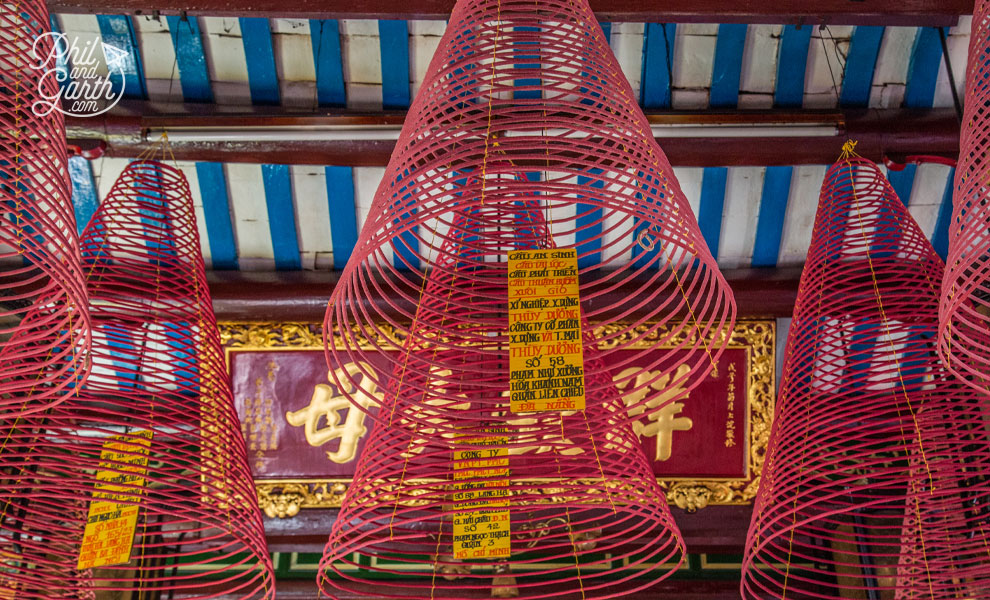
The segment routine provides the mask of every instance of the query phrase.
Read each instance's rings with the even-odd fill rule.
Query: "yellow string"
[[[489,140],[491,135],[492,115],[497,58],[498,45],[501,34],[501,0],[497,1],[496,27],[492,53],[492,63],[488,94],[487,119],[485,138],[485,143],[481,175],[482,179],[482,185],[480,199],[480,203],[483,207],[485,199],[487,179],[486,176],[489,151]]]
[[[683,300],[688,309],[690,317],[693,322],[694,326],[699,328],[698,334],[701,338],[700,322],[697,317],[693,305],[689,300],[678,273],[677,269],[673,264],[671,255],[665,249],[663,240],[660,239],[661,251],[667,258],[667,266],[670,268]],[[706,354],[710,361],[713,371],[717,373],[717,366],[712,353],[710,343],[706,337],[702,337],[701,341],[705,350]],[[692,250],[692,256],[696,258],[696,253]],[[712,338],[711,343],[716,342]]]
[[[860,225],[859,230],[864,242],[867,261],[871,275],[871,280],[881,319],[890,346],[891,356],[896,356],[897,352],[889,322],[882,299],[870,249],[869,239],[866,234],[862,211],[852,174],[853,168],[849,157],[858,157],[854,150],[856,145],[855,141],[849,140],[844,145],[840,160],[845,162],[849,175],[854,204]],[[906,385],[899,361],[894,361],[901,392],[910,414],[917,437],[919,451],[928,476],[930,494],[934,494],[934,483],[926,455],[916,414],[906,390]]]
[[[567,530],[566,534],[571,544],[573,557],[582,600],[586,599],[581,572],[578,551],[571,519],[569,508],[566,504],[567,502],[566,496],[563,501],[565,504],[564,508],[567,525]],[[553,452],[559,479],[563,482],[564,480],[560,464],[560,458],[559,449]],[[564,438],[563,418],[562,413],[558,413],[560,426],[560,434],[562,441]],[[613,511],[615,510],[613,505]]]

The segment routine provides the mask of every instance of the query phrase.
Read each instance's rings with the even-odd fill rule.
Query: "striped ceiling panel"
[[[374,110],[409,107],[446,25],[441,21],[307,20],[243,18],[195,18],[98,15],[56,15],[52,26],[83,42],[99,38],[127,52],[123,81],[114,82],[131,98],[240,105],[278,105],[297,108],[340,107]],[[838,27],[613,23],[604,25],[620,64],[646,109],[896,107],[921,108],[952,106],[953,102],[938,29],[903,27]],[[384,169],[367,168],[195,163],[179,163],[193,187],[206,262],[215,269],[339,269],[346,263]],[[709,245],[723,268],[803,264],[825,166],[784,167],[675,168]],[[952,169],[939,165],[924,165],[889,174],[893,184],[939,252],[944,254],[951,203]],[[71,169],[78,219],[85,223],[127,160],[72,158]],[[946,32],[949,56],[961,95],[971,20],[967,16]]]

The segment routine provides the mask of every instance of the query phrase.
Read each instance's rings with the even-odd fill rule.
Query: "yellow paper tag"
[[[509,285],[510,383],[510,404],[512,412],[585,410],[584,372],[577,258],[575,249],[549,249],[510,252],[508,256]]]
[[[99,470],[96,475],[97,480],[90,505],[77,567],[81,569],[127,563],[130,558],[137,522],[139,508],[138,504],[125,504],[124,502],[139,502],[141,493],[135,493],[135,487],[143,489],[152,434],[151,430],[142,430],[129,435],[112,436],[103,443],[100,468],[117,470]]]
[[[483,448],[454,450],[454,508],[456,512],[453,519],[453,554],[455,559],[497,558],[510,556],[510,546],[509,473],[509,461],[506,437],[493,437],[460,440]],[[486,481],[465,481],[484,477]],[[486,479],[494,477],[506,479]]]

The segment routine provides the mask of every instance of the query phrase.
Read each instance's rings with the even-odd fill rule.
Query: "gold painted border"
[[[666,479],[659,481],[671,504],[691,512],[709,505],[735,505],[751,503],[756,494],[765,457],[775,403],[775,322],[771,320],[737,321],[728,346],[747,348],[749,382],[748,380],[746,432],[749,436],[748,477],[733,479],[710,479],[700,480]],[[296,350],[323,349],[321,324],[290,322],[220,322],[219,326],[228,366],[231,351]],[[268,516],[282,518],[294,516],[303,508],[339,508],[350,479],[274,479],[255,481],[260,506]],[[664,336],[665,331],[655,331],[629,346],[637,349],[651,347]],[[392,336],[390,327],[382,326],[380,339],[376,340],[381,347],[395,347],[396,337]],[[595,332],[601,337],[621,329],[621,324],[598,327]],[[625,334],[632,338],[646,329],[646,325]],[[609,346],[623,343],[623,339],[607,337]]]

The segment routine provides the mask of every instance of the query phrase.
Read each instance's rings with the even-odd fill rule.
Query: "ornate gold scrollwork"
[[[271,480],[269,481],[256,481],[256,489],[260,508],[268,517],[275,518],[294,517],[302,508],[340,508],[350,482],[346,480]]]

